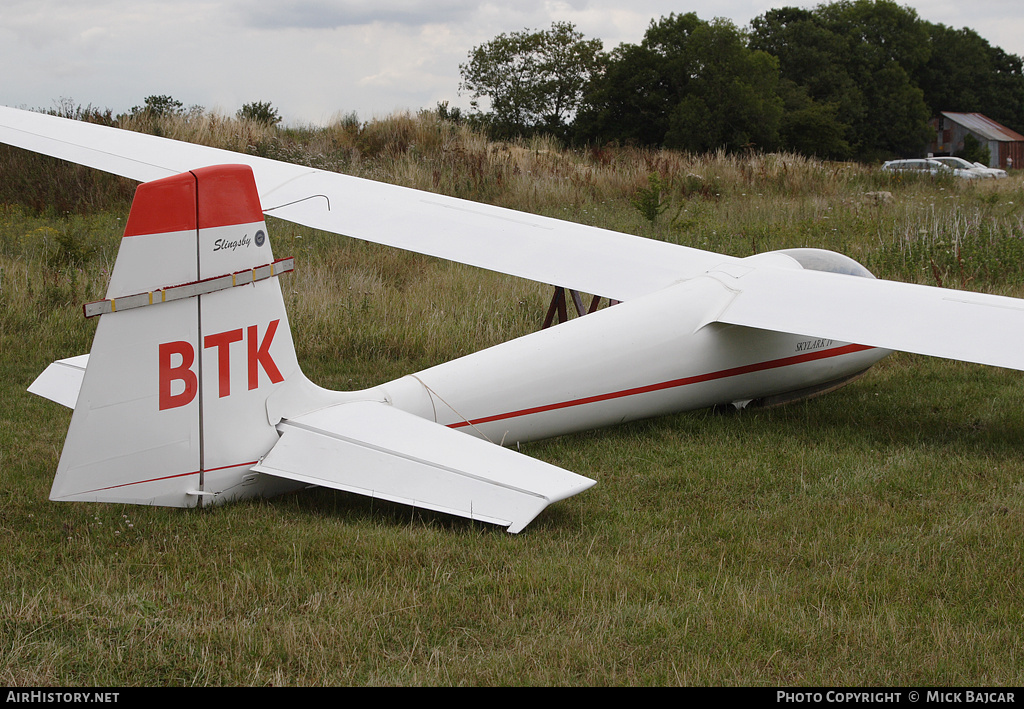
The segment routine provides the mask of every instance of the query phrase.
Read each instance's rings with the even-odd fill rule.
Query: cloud
[[[441,23],[460,23],[468,20],[480,4],[474,0],[380,0],[370,3],[359,0],[295,0],[286,3],[266,2],[255,6],[251,3],[235,2],[235,11],[244,25],[265,30],[277,30],[287,28],[312,29],[329,29],[381,23],[416,26]]]

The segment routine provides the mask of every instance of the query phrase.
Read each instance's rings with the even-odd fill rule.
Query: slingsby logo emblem
[[[236,240],[219,239],[215,240],[213,251],[215,252],[225,250],[229,250],[233,251],[240,247],[248,248],[252,242],[247,233],[243,238]],[[261,231],[257,233],[257,246],[261,245],[262,240],[266,238]]]
[[[257,247],[262,247],[265,242],[266,236],[264,231],[258,230],[255,235],[254,239]]]

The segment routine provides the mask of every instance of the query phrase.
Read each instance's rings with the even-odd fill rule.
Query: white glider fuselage
[[[797,399],[862,372],[888,354],[888,350],[714,322],[714,317],[727,307],[734,293],[718,278],[702,275],[659,291],[434,367],[356,395],[387,400],[391,405],[432,421],[506,445],[671,413],[728,404],[741,408],[749,402],[777,397],[783,400]]]

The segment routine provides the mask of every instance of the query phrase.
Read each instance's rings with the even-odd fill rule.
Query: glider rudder
[[[247,472],[279,439],[266,414],[266,398],[287,379],[299,373],[277,275],[292,268],[290,259],[274,261],[251,169],[240,165],[206,167],[138,186],[105,299],[85,306],[86,314],[100,319],[51,494],[53,500],[86,500],[184,506],[267,493],[267,477]]]

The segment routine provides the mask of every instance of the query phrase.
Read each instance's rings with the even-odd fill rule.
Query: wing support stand
[[[591,300],[589,307],[584,306],[582,295],[579,291],[562,287],[556,286],[544,321],[541,330],[569,320],[568,313],[566,291],[570,294],[576,310],[577,316],[583,316],[594,312],[600,308],[602,296],[594,295]],[[621,302],[608,298],[608,307]]]

